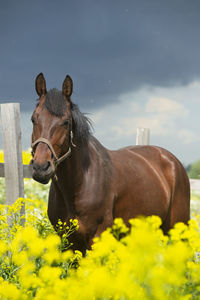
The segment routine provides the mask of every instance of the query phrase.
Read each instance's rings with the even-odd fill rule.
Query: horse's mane
[[[71,103],[71,109],[73,124],[72,123],[73,131],[73,132],[77,140],[83,144],[87,144],[89,139],[91,135],[91,123],[90,119],[85,116],[85,114],[81,113],[77,105],[72,102]],[[65,112],[66,113],[67,109],[66,100],[63,95],[62,92],[54,88],[54,89],[49,90],[46,95],[44,104],[47,109],[50,113],[59,117],[63,116]]]

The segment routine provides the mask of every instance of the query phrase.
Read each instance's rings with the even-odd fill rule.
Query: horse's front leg
[[[68,217],[68,212],[66,206],[62,197],[55,188],[55,187],[52,182],[50,188],[48,202],[48,207],[47,212],[50,222],[54,227],[55,229],[58,224],[59,219],[60,220],[63,222],[65,222]]]
[[[100,210],[98,215],[94,221],[95,225],[95,229],[91,235],[88,243],[89,244],[89,248],[91,248],[91,247],[94,242],[94,238],[99,237],[107,228],[112,227],[114,219],[113,216],[113,204],[114,202],[113,197],[110,197],[110,200],[106,202],[106,207],[103,208],[102,211]]]

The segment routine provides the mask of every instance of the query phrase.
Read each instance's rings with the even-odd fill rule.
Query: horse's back
[[[166,227],[166,230],[173,226],[175,222],[181,221],[186,223],[189,219],[190,208],[190,190],[189,181],[185,169],[177,158],[168,151],[162,148],[154,146],[131,146],[115,151],[109,151],[110,156],[113,164],[113,188],[115,191],[115,202],[113,211],[114,217],[121,217],[126,221],[132,217],[135,217],[139,215],[157,215],[161,217],[163,221],[163,227]]]

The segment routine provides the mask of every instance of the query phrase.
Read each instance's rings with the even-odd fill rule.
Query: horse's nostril
[[[50,165],[50,161],[48,161],[42,165],[35,163],[37,162],[32,161],[32,164],[31,162],[34,171],[39,172],[45,172],[49,169]]]
[[[31,165],[32,163],[32,167],[34,171],[38,171],[40,169],[40,165],[34,162],[36,161],[32,160]]]
[[[47,171],[50,166],[50,162],[48,160],[42,167],[43,171]]]

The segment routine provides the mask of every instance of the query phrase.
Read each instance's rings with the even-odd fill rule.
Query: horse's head
[[[63,83],[62,92],[54,89],[47,92],[45,78],[41,72],[37,77],[35,83],[36,91],[39,96],[39,101],[34,111],[31,119],[33,123],[32,142],[32,154],[33,158],[30,164],[32,172],[32,177],[37,181],[44,184],[48,183],[51,177],[54,175],[56,167],[59,163],[70,155],[71,149],[71,145],[73,145],[72,123],[71,104],[70,97],[72,93],[73,85],[72,79],[67,75]]]

